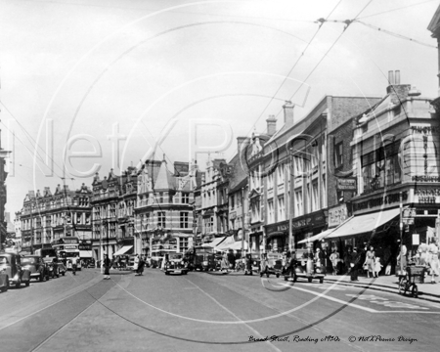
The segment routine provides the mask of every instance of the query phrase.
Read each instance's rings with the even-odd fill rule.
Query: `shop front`
[[[253,226],[255,227],[251,227],[249,235],[249,248],[251,252],[255,252],[259,253],[263,251],[264,247],[263,242],[263,231],[262,231],[260,226]]]
[[[308,239],[323,232],[327,226],[327,218],[326,211],[321,210],[303,216],[295,217],[292,221],[292,228],[293,238],[292,240],[294,244],[293,248],[297,248],[306,247],[307,242],[302,241]],[[316,241],[314,246],[318,245]]]
[[[278,223],[271,225],[265,225],[266,239],[266,252],[277,252],[281,253],[288,250],[289,243],[288,240],[289,228],[289,224],[288,220],[283,222]]]

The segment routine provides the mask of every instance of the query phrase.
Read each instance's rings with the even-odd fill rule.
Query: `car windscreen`
[[[0,264],[7,264],[9,263],[9,259],[5,256],[0,256]]]
[[[33,257],[24,257],[22,258],[21,259],[21,263],[24,265],[29,264],[33,264],[37,263],[37,258]]]

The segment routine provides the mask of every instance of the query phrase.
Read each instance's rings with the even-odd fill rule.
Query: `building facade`
[[[91,212],[92,208],[91,203],[92,192],[83,183],[81,188],[75,191],[70,190],[68,186],[61,187],[59,184],[53,194],[49,187],[45,187],[43,193],[31,191],[28,192],[23,202],[23,206],[19,214],[19,220],[21,227],[22,250],[33,253],[35,249],[41,248],[42,244],[49,243],[63,236],[75,236],[81,241],[90,241],[92,237],[92,219]]]
[[[137,175],[137,201],[135,211],[136,234],[135,247],[136,253],[143,253],[155,256],[157,252],[170,251],[184,253],[193,245],[194,211],[194,192],[196,185],[195,166],[190,167],[189,163],[179,162],[174,162],[174,172],[169,171],[165,158],[161,161],[147,161]]]

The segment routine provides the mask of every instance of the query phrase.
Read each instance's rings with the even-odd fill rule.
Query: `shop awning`
[[[320,233],[305,239],[298,242],[298,244],[302,244],[304,243],[317,241],[325,238],[332,233],[335,229],[333,228],[334,229],[329,229]]]
[[[221,251],[227,249],[228,246],[233,244],[235,241],[235,240],[233,236],[229,236],[217,246],[213,248],[216,250],[220,250]]]
[[[126,254],[129,250],[133,248],[133,246],[131,245],[127,246],[124,246],[114,253],[113,256],[121,255]]]
[[[396,217],[400,214],[400,209],[399,208],[395,209],[391,209],[363,215],[355,216],[342,225],[336,229],[329,235],[325,238],[327,239],[350,236],[370,232],[379,227],[390,221]]]
[[[232,244],[229,245],[222,248],[224,250],[241,250],[242,248],[242,241],[237,241]],[[248,249],[248,246],[246,241],[245,240],[243,249],[246,250]]]
[[[213,238],[215,239],[211,242],[207,243],[204,243],[200,246],[202,247],[209,248],[213,248],[217,246],[224,241],[227,237],[220,237],[218,238]]]

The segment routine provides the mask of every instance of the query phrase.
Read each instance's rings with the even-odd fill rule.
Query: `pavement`
[[[368,278],[364,276],[358,276],[359,281],[353,282],[350,279],[350,275],[327,275],[324,281],[333,282],[342,285],[352,286],[365,288],[366,287],[377,290],[398,293],[398,276],[392,275],[379,276],[378,278]],[[431,276],[426,276],[423,283],[417,283],[418,289],[418,298],[438,302],[440,302],[440,283],[438,278],[436,278],[436,284],[431,283]]]
[[[328,283],[334,283],[340,285],[367,288],[375,290],[394,293],[398,293],[398,276],[390,275],[379,276],[378,278],[368,278],[365,276],[359,276],[358,281],[354,282],[350,280],[350,275],[325,275],[324,281]],[[418,298],[435,302],[440,302],[440,278],[436,276],[436,284],[431,283],[431,276],[426,276],[423,283],[417,283],[418,289]],[[243,275],[243,272],[237,272],[233,271],[228,273],[231,275]],[[284,280],[281,276],[278,280]],[[408,297],[411,293],[407,293]],[[274,276],[270,275],[272,279]],[[221,273],[217,274],[221,276]]]

